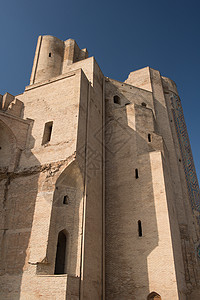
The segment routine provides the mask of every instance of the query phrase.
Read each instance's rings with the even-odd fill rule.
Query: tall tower
[[[200,193],[182,109],[175,83],[149,67],[130,73],[126,82],[120,82],[104,76],[94,58],[89,56],[86,49],[80,49],[74,40],[70,39],[63,41],[51,36],[39,36],[30,81],[23,94],[13,96],[7,93],[0,97],[0,155],[1,249],[0,298],[4,300],[26,299],[87,300],[141,300],[145,299],[180,300],[200,300],[199,264],[200,254],[199,224],[200,220]]]

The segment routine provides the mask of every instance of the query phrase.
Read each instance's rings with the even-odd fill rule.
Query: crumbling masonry
[[[23,94],[13,96],[7,93],[0,97],[0,202],[1,249],[0,299],[5,300],[28,299],[83,300],[143,300],[148,299],[177,300],[200,300],[199,278],[200,240],[199,236],[200,214],[200,194],[181,104],[175,84],[171,79],[161,76],[159,72],[148,67],[130,73],[126,82],[121,82],[105,77],[102,73],[94,57],[89,57],[86,49],[79,49],[75,41],[71,39],[63,41],[51,36],[39,36],[30,81]]]

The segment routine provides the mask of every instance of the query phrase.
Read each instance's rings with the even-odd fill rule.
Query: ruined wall
[[[155,109],[153,98],[150,92],[108,79],[106,86],[106,299],[146,299],[150,292],[155,291],[165,299],[169,298],[178,299],[173,252],[169,220],[169,216],[163,168],[163,157],[167,159],[168,154],[162,137],[158,135],[156,128]],[[142,223],[142,236],[139,236],[138,227],[138,222]],[[114,95],[120,96],[120,104],[114,103]],[[160,279],[162,277],[162,285]]]
[[[148,299],[153,295],[160,295],[162,299],[199,300],[199,201],[199,190],[181,104],[175,84],[172,80],[160,76],[159,72],[148,67],[131,73],[125,83],[104,77],[94,57],[87,58],[87,50],[79,48],[75,41],[71,39],[63,41],[51,36],[41,36],[38,40],[30,83],[26,88],[24,93],[15,97],[7,93],[0,97],[0,186],[1,240],[0,299],[6,300],[25,299],[37,299],[98,300],[102,299],[117,300]],[[62,250],[62,257],[57,254]]]
[[[4,199],[6,194],[6,219],[2,226],[3,252],[3,272],[1,278],[1,298],[6,299],[26,299],[31,296],[33,300],[42,297],[46,299],[72,299],[100,299],[102,294],[102,158],[102,136],[95,140],[93,129],[102,130],[103,76],[94,59],[88,59],[88,66],[85,62],[83,68],[88,70],[92,85],[88,81],[81,68],[81,64],[67,71],[65,65],[65,74],[57,76],[48,66],[43,73],[48,77],[40,77],[38,82],[27,87],[24,94],[19,95],[20,101],[24,104],[23,120],[29,117],[30,121],[23,121],[29,125],[29,130],[25,140],[25,146],[20,148],[21,150],[15,172],[9,175],[9,179],[2,177],[2,185],[5,185],[5,190],[2,194],[2,202],[5,207]],[[67,240],[65,270],[66,275],[55,275],[55,270],[58,235],[61,230],[65,232]],[[7,160],[2,160],[2,170],[4,170],[3,162],[7,167],[10,158],[8,149],[9,135],[1,131],[2,136],[5,137],[2,150],[7,153]],[[92,166],[94,152],[97,160],[97,170]],[[13,229],[9,232],[9,226],[16,229],[18,235],[13,235]],[[47,140],[43,139],[48,128]],[[78,51],[76,46],[75,56]],[[46,55],[44,50],[41,55]],[[55,290],[58,284],[60,288]],[[91,228],[95,229],[91,233]]]
[[[179,177],[181,182],[182,199],[182,209],[178,211],[179,224],[182,248],[184,263],[185,279],[188,290],[188,298],[192,297],[197,300],[200,296],[190,295],[191,291],[195,294],[198,289],[200,275],[198,270],[199,268],[199,204],[200,194],[198,182],[196,174],[186,126],[184,119],[183,112],[180,99],[172,81],[166,78],[162,78],[165,94],[173,139],[176,153],[176,157],[178,164]]]
[[[144,88],[153,92],[156,124],[156,129],[162,136],[169,154],[168,158],[164,163],[164,171],[166,190],[168,197],[168,205],[169,217],[171,228],[172,241],[177,282],[178,286],[180,299],[186,296],[190,298],[191,291],[198,290],[199,278],[198,270],[199,228],[198,221],[199,193],[199,189],[194,166],[181,104],[175,83],[171,80],[165,77],[161,77],[158,71],[152,69],[148,67],[130,74],[126,82]],[[194,292],[194,297],[199,297]]]
[[[87,49],[80,50],[74,39],[70,39],[63,41],[55,37],[48,35],[45,36],[39,36],[38,38],[36,50],[34,60],[30,82],[31,85],[57,76],[66,73],[68,65],[70,65],[78,61],[80,61],[88,57]]]
[[[89,300],[98,299],[102,299],[103,291],[102,280],[103,282],[103,212],[102,208],[103,194],[103,171],[104,173],[103,164],[104,164],[103,157],[103,134],[104,130],[103,121],[103,100],[104,102],[103,87],[104,77],[97,63],[94,60],[93,69],[93,86],[89,85],[88,88],[88,99],[86,117],[87,129],[86,133],[87,147],[82,147],[81,142],[79,145],[77,155],[82,157],[84,151],[86,151],[85,172],[86,179],[85,180],[85,194],[83,216],[84,225],[83,226],[83,245],[81,277],[83,283],[81,286],[81,292],[80,299],[85,299]]]
[[[0,168],[0,180],[1,190],[0,197],[1,203],[0,207],[1,221],[0,227],[1,243],[0,282],[0,291],[1,299],[19,299],[21,280],[23,269],[27,261],[27,249],[30,237],[37,190],[38,180],[38,172],[20,172],[18,168],[21,154],[25,149],[28,136],[30,136],[30,130],[31,120],[25,120],[7,112],[0,112],[1,135],[0,148],[1,155]]]
[[[177,134],[172,134],[176,126],[176,119],[173,120],[171,112],[169,97],[169,90],[173,91],[177,96],[177,90],[174,82],[165,78],[161,79],[159,72],[151,69],[150,71],[151,77],[153,94],[154,94],[157,112],[157,121],[159,125],[159,129],[165,141],[169,154],[169,165],[171,176],[173,194],[173,198],[172,202],[175,202],[176,217],[178,222],[178,230],[174,225],[173,212],[170,208],[173,205],[168,204],[171,226],[176,229],[171,230],[174,250],[174,256],[177,278],[178,286],[181,285],[179,289],[180,297],[184,293],[190,298],[190,292],[198,289],[199,279],[199,275],[197,274],[198,266],[196,245],[198,242],[199,229],[195,224],[194,216],[191,210],[190,190],[187,187],[186,182],[188,179],[187,177],[193,177],[191,172],[188,169],[186,177],[183,172],[183,167],[184,157],[181,158],[180,153],[181,149],[178,143],[179,138]],[[180,258],[180,248],[179,241],[181,239],[181,245],[184,268],[184,272],[182,268]],[[188,239],[188,226],[190,229],[190,242]],[[185,287],[182,286],[183,278],[183,272],[184,274]],[[181,119],[185,128],[186,126],[182,115]],[[188,280],[188,269],[189,271],[189,283]],[[192,172],[195,173],[195,169],[193,168]],[[178,231],[181,233],[178,236]]]

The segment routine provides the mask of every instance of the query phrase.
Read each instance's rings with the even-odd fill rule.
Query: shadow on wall
[[[197,203],[195,203],[195,197],[196,193],[192,194],[189,187],[184,187],[184,183],[192,182],[192,189],[197,190],[198,181],[196,183],[194,177],[195,171],[193,166],[192,155],[190,147],[188,149],[189,142],[185,123],[181,106],[181,105],[178,101],[178,113],[180,120],[176,120],[176,113],[173,117],[173,107],[171,104],[172,99],[170,94],[166,94],[167,100],[168,115],[170,116],[171,120],[170,124],[172,125],[170,134],[168,132],[168,136],[172,133],[173,138],[173,127],[175,136],[174,141],[178,137],[177,141],[180,145],[176,145],[176,152],[173,158],[173,151],[171,151],[171,162],[167,161],[164,164],[165,175],[165,180],[170,227],[172,228],[171,235],[177,284],[180,299],[185,296],[189,299],[199,299],[199,273],[198,260],[194,240],[198,239],[194,230],[195,218],[192,214],[191,208],[197,209]],[[154,99],[155,107],[157,114],[162,122],[166,125],[169,121],[166,115],[166,109],[158,100]],[[190,167],[187,168],[191,170],[191,172],[185,172],[184,167],[185,159]],[[180,132],[177,132],[176,121],[178,124]],[[167,136],[167,132],[163,131],[163,135]],[[185,148],[183,152],[178,150],[177,148],[181,150],[181,148]],[[174,209],[176,212],[176,218],[174,218]],[[188,196],[191,203],[187,202]],[[173,180],[172,182],[171,175],[173,173]],[[170,148],[170,137],[168,143]],[[179,158],[179,162],[177,165],[177,158]],[[170,132],[170,127],[166,127]],[[177,136],[181,133],[181,136]]]
[[[10,128],[0,119],[0,180],[1,218],[1,254],[0,299],[20,299],[20,290],[23,270],[27,268],[29,253],[29,248],[28,248],[32,225],[36,199],[38,188],[38,181],[40,168],[38,160],[34,157],[36,168],[31,170],[27,169],[25,170],[19,169],[18,165],[21,151],[18,147],[17,141],[20,140],[20,130],[19,132],[19,136],[15,136],[11,128]],[[34,138],[29,136],[29,138]]]
[[[106,137],[105,145],[106,151],[106,299],[112,300],[152,299],[160,299],[162,298],[150,297],[149,282],[147,259],[149,255],[158,245],[158,232],[152,182],[152,172],[149,152],[153,150],[149,146],[150,138],[145,130],[145,125],[137,129],[137,124],[144,124],[145,120],[137,120],[137,118],[142,118],[143,114],[138,114],[135,121],[136,127],[135,132],[133,121],[130,121],[131,116],[134,120],[134,114],[127,114],[128,100],[123,103],[116,96],[106,100],[106,123],[105,127]]]
[[[49,233],[47,252],[47,258],[48,264],[39,264],[37,270],[37,274],[46,274],[50,275],[57,274],[65,274],[77,276],[80,276],[80,259],[82,220],[82,211],[83,187],[82,176],[77,162],[73,161],[64,169],[56,181],[54,194]]]
[[[14,154],[16,151],[17,146],[16,139],[12,131],[4,122],[0,120],[0,163],[1,173],[6,172],[7,172],[9,167],[14,159]]]

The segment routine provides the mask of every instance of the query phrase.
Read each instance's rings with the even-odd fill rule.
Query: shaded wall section
[[[153,98],[151,93],[113,80],[108,80],[106,86],[106,140],[105,144],[106,150],[106,299],[146,299],[149,293],[155,291],[165,298],[179,299],[177,288],[169,218],[168,199],[166,192],[162,156],[167,160],[167,150],[162,138],[157,132]],[[142,236],[139,235],[138,220],[142,226]],[[113,103],[115,94],[120,98],[119,103]]]
[[[29,127],[30,122],[11,116],[2,114],[0,117],[0,125],[1,147],[0,152],[2,149],[0,167],[0,183],[1,187],[0,197],[1,203],[0,207],[1,219],[0,229],[1,235],[1,245],[0,249],[1,253],[1,261],[0,268],[1,272],[0,281],[0,299],[20,299],[20,292],[23,270],[27,268],[29,252],[29,242],[31,231],[35,206],[35,202],[37,193],[40,168],[33,170],[29,169],[20,171],[19,166],[20,155],[26,144],[27,139],[31,134]],[[36,164],[38,164],[37,158],[33,158]],[[21,129],[17,135],[16,128]]]

